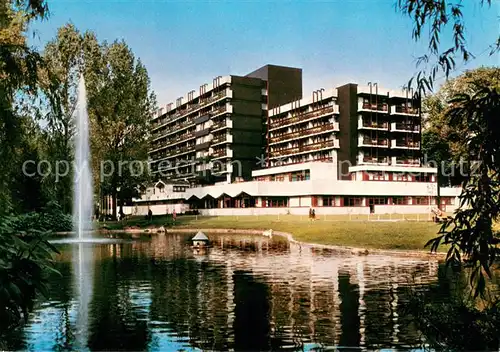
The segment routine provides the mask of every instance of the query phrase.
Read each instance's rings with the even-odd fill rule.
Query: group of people
[[[309,219],[311,220],[315,220],[315,210],[312,208],[310,208],[309,213]]]

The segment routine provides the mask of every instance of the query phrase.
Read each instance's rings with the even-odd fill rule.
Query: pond
[[[213,247],[199,251],[192,249],[188,240],[193,235],[167,234],[144,240],[74,244],[57,244],[61,252],[57,259],[57,268],[63,275],[51,277],[50,299],[38,301],[28,325],[10,334],[6,343],[8,349],[38,351],[73,349],[174,351],[179,350],[317,350],[322,348],[407,349],[421,345],[421,337],[404,311],[404,304],[409,298],[409,286],[419,291],[442,285],[438,275],[439,264],[433,259],[401,258],[375,255],[355,256],[291,244],[283,240],[230,234],[209,236]]]

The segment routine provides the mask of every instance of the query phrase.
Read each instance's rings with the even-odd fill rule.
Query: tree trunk
[[[116,220],[117,218],[117,192],[115,187],[113,187],[112,194],[112,214],[113,220]]]

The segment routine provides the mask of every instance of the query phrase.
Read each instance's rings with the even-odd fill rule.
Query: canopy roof
[[[210,240],[208,238],[203,232],[199,231],[192,239],[194,241],[206,241]]]

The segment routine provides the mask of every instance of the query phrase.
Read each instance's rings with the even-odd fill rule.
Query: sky
[[[335,87],[350,82],[365,85],[368,81],[377,82],[384,88],[400,89],[416,71],[416,58],[426,52],[426,42],[416,43],[411,38],[412,23],[408,17],[396,12],[394,6],[395,0],[341,0],[319,1],[308,0],[286,1],[281,0],[267,1],[229,1],[105,0],[48,0],[50,19],[34,24],[35,35],[31,44],[41,48],[54,37],[59,27],[71,21],[80,31],[93,30],[101,41],[124,40],[147,67],[159,105],[168,103],[220,75],[244,75],[266,64],[273,64],[303,68],[303,95],[308,96],[314,89]],[[466,65],[459,64],[455,75],[465,69],[486,65],[500,65],[499,55],[490,56],[487,47],[494,42],[499,32],[500,0],[492,0],[491,8],[482,8],[477,0],[464,0],[464,16],[467,29],[466,38],[472,51],[477,57]]]

